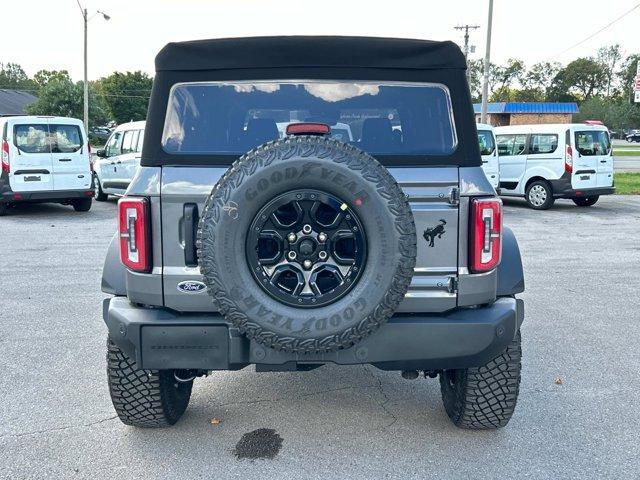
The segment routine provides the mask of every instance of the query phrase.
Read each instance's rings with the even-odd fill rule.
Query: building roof
[[[466,69],[466,63],[460,48],[452,42],[389,38],[324,36],[277,36],[216,39],[169,43],[158,54],[155,61],[156,71],[185,71],[292,67],[351,68],[385,68],[419,70],[442,69]]]
[[[499,102],[495,103],[488,103],[487,113],[492,114],[574,114],[579,112],[578,105],[574,102],[568,102],[564,103],[560,102]],[[474,113],[481,113],[481,104],[478,103],[474,104]]]
[[[0,116],[7,115],[25,115],[25,108],[36,101],[37,97],[24,91],[0,89]]]

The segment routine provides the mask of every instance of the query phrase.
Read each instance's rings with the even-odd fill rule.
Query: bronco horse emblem
[[[441,238],[445,234],[445,230],[446,220],[440,218],[440,224],[434,227],[428,229],[423,232],[423,237],[428,243],[428,247],[434,247],[434,242],[436,238]]]

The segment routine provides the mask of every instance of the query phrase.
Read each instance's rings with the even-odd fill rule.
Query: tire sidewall
[[[384,300],[397,278],[398,265],[408,260],[403,255],[402,236],[396,225],[397,215],[386,197],[378,191],[377,175],[358,174],[344,162],[340,163],[316,156],[304,157],[293,155],[265,165],[247,175],[237,167],[228,174],[220,186],[214,189],[210,202],[216,204],[218,208],[206,210],[201,225],[201,237],[200,266],[211,294],[234,323],[261,343],[291,350],[311,350],[334,349],[338,343],[354,343],[380,326],[371,320],[376,309],[386,308]],[[298,189],[314,189],[334,195],[348,204],[358,217],[363,227],[367,244],[367,260],[363,271],[355,286],[343,297],[330,304],[315,308],[297,308],[283,304],[272,298],[257,282],[250,270],[246,254],[246,240],[248,231],[255,217],[262,207],[278,195]],[[372,159],[369,166],[371,174],[376,169],[384,169]]]
[[[527,203],[532,209],[539,210],[544,210],[548,209],[552,206],[554,202],[553,193],[551,186],[548,182],[541,180],[536,180],[529,185],[526,190],[525,195],[525,199]],[[546,189],[547,196],[546,201],[541,205],[535,205],[531,202],[529,197],[531,189],[537,185],[541,186]]]

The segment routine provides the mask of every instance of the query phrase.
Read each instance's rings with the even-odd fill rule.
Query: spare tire
[[[416,237],[414,220],[406,197],[389,172],[371,156],[356,148],[328,138],[315,136],[298,136],[267,143],[242,156],[216,184],[206,203],[198,229],[198,256],[200,269],[209,292],[221,314],[251,339],[278,350],[301,353],[326,352],[349,347],[371,334],[391,317],[404,297],[412,278],[416,254]]]

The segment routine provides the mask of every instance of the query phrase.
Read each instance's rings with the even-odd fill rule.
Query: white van
[[[73,118],[44,116],[14,116],[0,118],[0,130],[2,143],[0,185],[0,215],[4,214],[10,205],[23,202],[52,202],[72,205],[76,211],[87,212],[91,207],[93,191],[89,148],[82,121]]]
[[[493,125],[479,123],[476,124],[480,151],[482,158],[482,167],[484,172],[492,186],[498,191],[500,178],[498,154],[497,151]]]
[[[496,127],[495,132],[497,140],[500,174],[500,194],[504,196],[522,196],[533,209],[549,209],[557,198],[572,199],[577,206],[590,206],[596,203],[600,195],[611,194],[615,192],[613,185],[614,168],[611,144],[608,129],[604,125],[584,124],[549,124],[545,125],[527,125]]]
[[[139,166],[144,136],[145,121],[122,123],[112,132],[106,143],[104,148],[95,152],[98,158],[93,163],[95,190],[95,199],[99,201],[106,201],[109,194],[121,196],[125,193]]]

